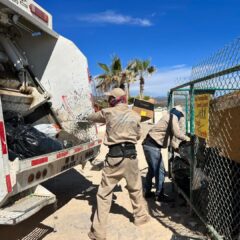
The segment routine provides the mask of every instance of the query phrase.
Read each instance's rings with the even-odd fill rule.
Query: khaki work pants
[[[108,158],[108,165],[107,162],[103,170],[101,183],[100,184],[97,195],[97,209],[95,213],[93,221],[91,230],[94,235],[97,239],[106,239],[106,230],[108,214],[110,210],[112,199],[113,190],[117,183],[124,177],[128,185],[126,187],[129,193],[130,198],[133,210],[133,214],[134,220],[144,218],[148,215],[145,208],[144,203],[142,189],[142,184],[140,172],[138,166],[138,160],[136,159],[125,158],[118,166],[108,166],[113,165],[121,160],[117,158]]]

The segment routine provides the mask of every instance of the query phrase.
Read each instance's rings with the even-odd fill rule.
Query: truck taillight
[[[49,22],[49,18],[47,14],[37,7],[35,5],[31,4],[29,5],[31,6],[29,6],[32,13],[33,14],[42,20],[47,23]]]
[[[42,175],[44,178],[47,174],[47,169],[44,169]]]
[[[39,180],[41,176],[41,172],[39,170],[36,175],[36,180]]]
[[[28,178],[28,183],[32,183],[34,179],[34,174],[30,174]]]

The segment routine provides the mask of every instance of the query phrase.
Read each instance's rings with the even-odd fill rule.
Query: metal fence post
[[[186,124],[186,133],[188,133],[189,129],[189,123],[188,125],[189,120],[189,116],[188,115],[189,111],[188,107],[189,109],[188,103],[189,99],[187,93],[185,96],[185,113],[186,117],[185,115],[186,120],[185,118]]]
[[[191,84],[190,87],[190,131],[191,135],[194,135],[194,84]]]
[[[190,131],[192,137],[194,134],[194,84],[191,84],[190,87]],[[193,203],[193,195],[192,188],[193,182],[194,164],[195,161],[193,160],[195,159],[194,154],[194,144],[193,142],[191,149],[191,153],[190,170],[190,200],[191,206]],[[192,212],[192,207],[190,206],[191,207],[190,211]]]
[[[169,111],[173,106],[173,93],[171,90],[168,94],[168,105]]]

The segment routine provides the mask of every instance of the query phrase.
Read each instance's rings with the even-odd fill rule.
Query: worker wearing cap
[[[92,121],[106,123],[106,133],[104,141],[104,144],[109,147],[109,151],[106,157],[105,166],[103,169],[102,178],[97,195],[97,209],[95,213],[91,229],[88,235],[90,239],[106,239],[106,230],[108,214],[111,206],[113,189],[122,178],[125,178],[127,184],[126,188],[128,190],[133,209],[134,223],[136,225],[140,225],[148,222],[150,218],[144,206],[143,201],[142,185],[140,173],[138,166],[137,154],[135,146],[141,135],[140,116],[135,112],[128,108],[126,101],[126,94],[121,88],[116,88],[107,94],[110,107],[102,110],[89,116],[88,119]]]
[[[168,113],[164,115],[152,129],[151,128],[143,142],[143,148],[145,156],[148,166],[148,171],[146,176],[145,189],[145,198],[155,197],[156,201],[169,201],[164,194],[164,187],[165,171],[161,151],[162,148],[167,148],[170,144],[175,148],[177,148],[176,142],[177,143],[176,139],[183,141],[190,141],[189,137],[182,133],[180,129],[180,125],[184,120],[184,114],[183,110],[181,106],[177,106]],[[155,184],[156,190],[155,194],[151,191],[152,187],[152,180],[155,176]]]

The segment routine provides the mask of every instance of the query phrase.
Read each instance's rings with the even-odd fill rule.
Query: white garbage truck
[[[0,225],[14,225],[28,218],[47,205],[56,202],[56,196],[43,187],[41,183],[75,166],[95,158],[98,154],[101,142],[97,137],[97,127],[81,120],[93,110],[91,87],[91,81],[88,69],[87,59],[77,47],[69,40],[53,31],[52,26],[52,16],[35,2],[31,0],[0,0]],[[49,125],[56,130],[56,136],[46,137],[40,148],[37,144],[39,140],[29,135],[33,130],[42,136],[47,136],[47,131],[39,133],[39,129],[49,129]],[[45,151],[41,148],[48,149],[55,140],[61,148]],[[30,155],[23,152],[25,148],[30,151]],[[23,144],[29,142],[28,146]],[[58,138],[62,134],[62,138]]]

